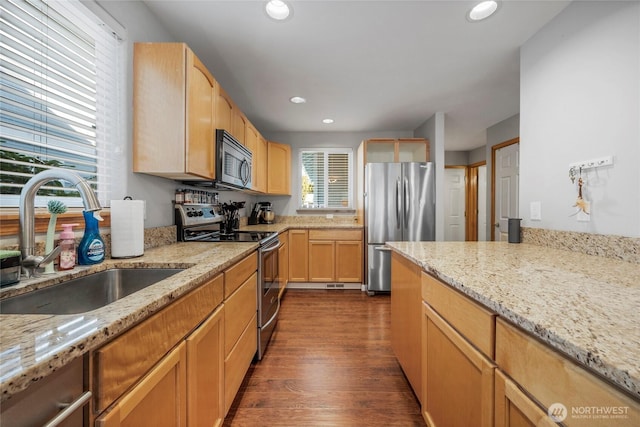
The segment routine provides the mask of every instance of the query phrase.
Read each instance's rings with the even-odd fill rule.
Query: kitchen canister
[[[134,200],[126,196],[124,200],[112,200],[110,205],[111,213],[111,258],[128,258],[142,256],[144,253],[144,224],[145,202],[142,200]]]
[[[521,241],[520,236],[521,232],[520,228],[521,218],[508,218],[508,243],[520,243]]]

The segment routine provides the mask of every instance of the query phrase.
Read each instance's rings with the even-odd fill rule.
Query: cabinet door
[[[234,104],[232,112],[233,121],[232,125],[233,127],[232,134],[241,144],[246,145],[246,132],[247,120],[239,108]]]
[[[173,427],[186,426],[186,344],[183,342],[158,363],[143,379],[101,416],[96,421],[96,427],[137,427],[142,426]]]
[[[308,282],[308,230],[289,230],[289,282]]]
[[[215,145],[215,126],[214,122],[215,88],[216,83],[213,77],[202,63],[192,52],[188,50],[187,63],[187,115],[186,156],[186,172],[207,179],[215,179],[214,151]]]
[[[260,184],[258,174],[258,166],[259,162],[258,153],[258,133],[251,123],[247,121],[245,132],[245,145],[252,153],[252,177],[251,175],[252,183],[252,189],[259,192]]]
[[[495,370],[495,427],[552,427],[557,426],[546,413],[527,396],[509,379],[499,370]]]
[[[479,352],[460,335],[427,304],[423,303],[424,314],[423,321],[423,337],[426,341],[423,346],[423,379],[426,383],[423,388],[422,401],[423,414],[430,426],[472,426],[489,427],[493,425],[494,394],[494,377],[495,365]]]
[[[425,139],[417,139],[414,138],[410,139],[399,139],[397,143],[397,162],[424,162],[429,161],[429,142]]]
[[[291,195],[290,182],[291,153],[289,145],[269,141],[267,148],[268,165],[267,176],[267,193],[272,194]]]
[[[393,139],[379,139],[377,140],[367,140],[365,147],[365,156],[364,163],[394,162],[395,160],[395,151],[396,141]]]
[[[422,309],[421,304],[421,269],[414,263],[392,251],[391,264],[391,345],[396,356],[419,401],[421,401],[422,383],[421,342]]]
[[[261,192],[267,192],[267,172],[268,168],[267,159],[268,154],[267,141],[261,136],[263,135],[258,134],[257,155],[258,156],[254,156],[253,160],[256,165],[257,175],[256,179],[258,187],[253,186],[255,190]]]
[[[201,326],[186,339],[187,369],[187,422],[189,427],[205,426],[210,427],[222,425],[224,418],[224,306],[220,306]]]
[[[336,274],[335,272],[337,282],[341,282],[362,283],[362,278],[363,263],[362,256],[362,241],[336,241],[336,255],[335,262]]]
[[[233,103],[231,99],[219,84],[217,90],[215,113],[216,121],[215,119],[217,129],[223,129],[229,132],[233,133],[232,125]]]
[[[309,240],[309,282],[320,282],[335,281],[335,241],[313,240]]]

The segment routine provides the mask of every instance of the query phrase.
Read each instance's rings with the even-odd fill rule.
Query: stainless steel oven
[[[235,230],[229,233],[221,232],[226,228],[222,225],[224,219],[218,205],[177,205],[175,207],[175,220],[177,228],[177,241],[212,242],[253,242],[259,244],[258,253],[257,321],[258,337],[256,359],[261,360],[276,326],[280,307],[278,298],[280,285],[278,249],[281,245],[276,232],[243,231]]]

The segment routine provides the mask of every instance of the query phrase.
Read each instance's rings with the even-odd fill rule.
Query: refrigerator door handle
[[[409,215],[411,207],[410,205],[409,190],[409,183],[407,177],[403,178],[403,185],[404,207],[404,228],[408,228]]]
[[[375,248],[374,246],[374,250],[379,251],[390,251],[393,249],[383,246],[376,246]]]
[[[400,217],[401,213],[401,200],[400,179],[399,177],[396,181],[396,220],[397,228],[400,229],[401,227],[401,221]]]

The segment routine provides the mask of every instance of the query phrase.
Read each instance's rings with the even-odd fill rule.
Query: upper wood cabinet
[[[241,144],[246,145],[247,119],[238,107],[234,103],[234,107],[232,111],[233,122],[232,129],[232,134]]]
[[[254,188],[256,191],[266,193],[267,191],[267,181],[268,159],[268,147],[267,142],[261,134],[258,134],[257,153],[255,157],[254,161],[256,165],[256,180],[254,184]]]
[[[134,43],[133,124],[133,171],[175,179],[204,180],[215,179],[215,128],[214,115],[217,83],[203,64],[184,43]]]
[[[246,122],[245,139],[245,145],[252,153],[252,189],[256,192],[266,192],[266,182],[261,180],[260,173],[264,163],[266,165],[266,151],[261,155],[259,146],[261,137],[256,128],[247,120]]]
[[[291,168],[291,149],[289,145],[270,141],[267,144],[267,162],[268,166],[267,175],[267,193],[271,194],[286,195],[291,195],[291,186],[290,182]]]
[[[233,134],[233,116],[234,104],[232,100],[220,85],[217,85],[216,96],[215,115],[216,129],[223,129]]]
[[[429,161],[430,156],[429,147],[429,141],[422,138],[400,138],[396,139],[373,139],[362,141],[364,163],[377,162],[424,162]]]

